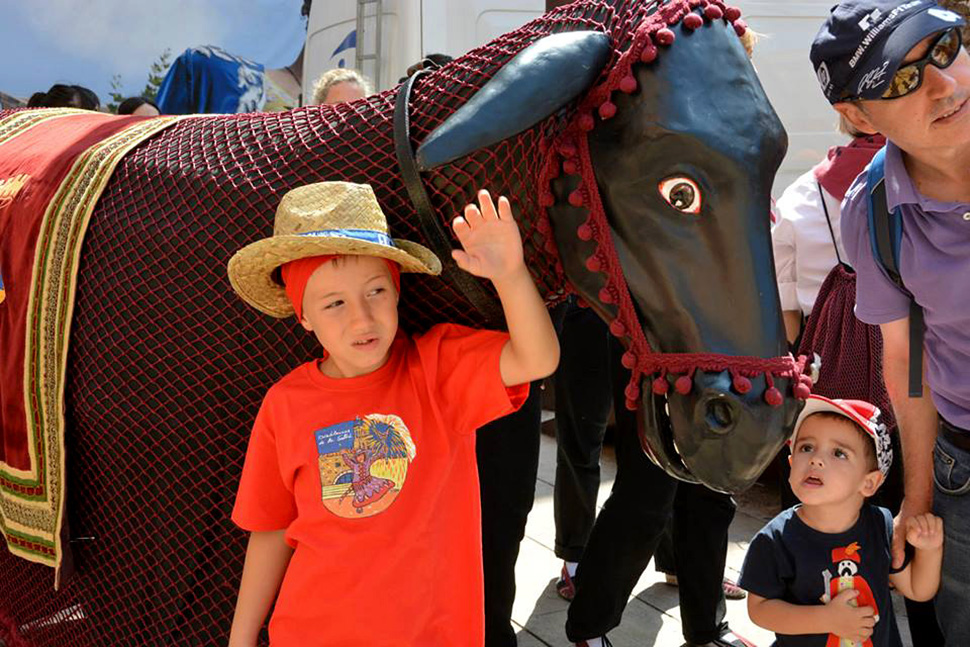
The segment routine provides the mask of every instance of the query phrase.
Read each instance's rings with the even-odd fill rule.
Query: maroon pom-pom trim
[[[611,118],[616,115],[617,109],[616,105],[609,101],[607,101],[602,104],[598,107],[598,112],[601,118],[605,120]]]
[[[682,395],[687,395],[692,389],[692,378],[686,374],[678,378],[675,382],[675,390]]]
[[[692,13],[683,18],[683,23],[684,27],[691,30],[695,30],[703,26],[704,22],[702,17],[696,13]]]
[[[765,393],[764,399],[769,405],[773,407],[777,407],[781,405],[783,401],[782,393],[775,387],[770,387]]]
[[[625,389],[624,393],[627,400],[637,400],[640,396],[640,390],[638,386],[634,383],[629,383]]]
[[[656,39],[659,44],[666,46],[672,45],[676,38],[675,33],[671,30],[667,28],[663,28],[658,30],[656,35]]]
[[[748,393],[752,387],[751,381],[746,377],[742,375],[736,375],[733,379],[732,383],[735,391],[742,395]]]
[[[641,53],[640,58],[641,62],[646,63],[651,63],[657,58],[658,52],[657,48],[651,43],[646,46]]]

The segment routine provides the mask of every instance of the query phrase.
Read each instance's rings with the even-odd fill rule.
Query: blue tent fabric
[[[238,113],[259,111],[266,100],[264,66],[232,54],[212,45],[188,49],[173,62],[159,90],[157,101],[162,114]]]

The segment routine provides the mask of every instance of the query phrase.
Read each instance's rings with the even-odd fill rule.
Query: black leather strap
[[[451,240],[440,219],[436,215],[421,180],[410,141],[409,110],[409,100],[411,89],[416,79],[423,74],[423,69],[410,76],[401,87],[397,95],[394,116],[394,135],[396,156],[406,190],[418,215],[419,223],[427,244],[442,262],[442,278],[466,297],[491,326],[501,326],[504,319],[500,304],[484,287],[478,278],[460,269],[451,257],[452,245]]]
[[[872,194],[874,210],[873,217],[873,225],[875,229],[876,243],[881,261],[890,278],[910,299],[909,328],[909,396],[915,398],[922,397],[923,393],[922,377],[923,369],[923,351],[924,329],[923,311],[904,284],[899,269],[892,237],[890,222],[891,214],[888,208],[884,179],[875,186]]]

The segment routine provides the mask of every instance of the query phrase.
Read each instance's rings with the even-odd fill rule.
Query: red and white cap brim
[[[892,462],[893,456],[890,437],[885,425],[879,421],[880,413],[879,408],[872,404],[861,400],[831,399],[814,394],[809,396],[797,420],[789,443],[793,445],[802,424],[807,417],[817,413],[828,412],[846,417],[863,429],[873,440],[875,446],[877,462],[880,470],[883,474],[887,474]]]

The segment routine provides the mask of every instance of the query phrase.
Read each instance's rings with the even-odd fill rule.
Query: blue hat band
[[[329,229],[304,232],[296,235],[306,237],[317,237],[343,239],[357,240],[363,242],[378,244],[389,247],[397,248],[392,238],[384,233],[378,231],[362,229]]]

